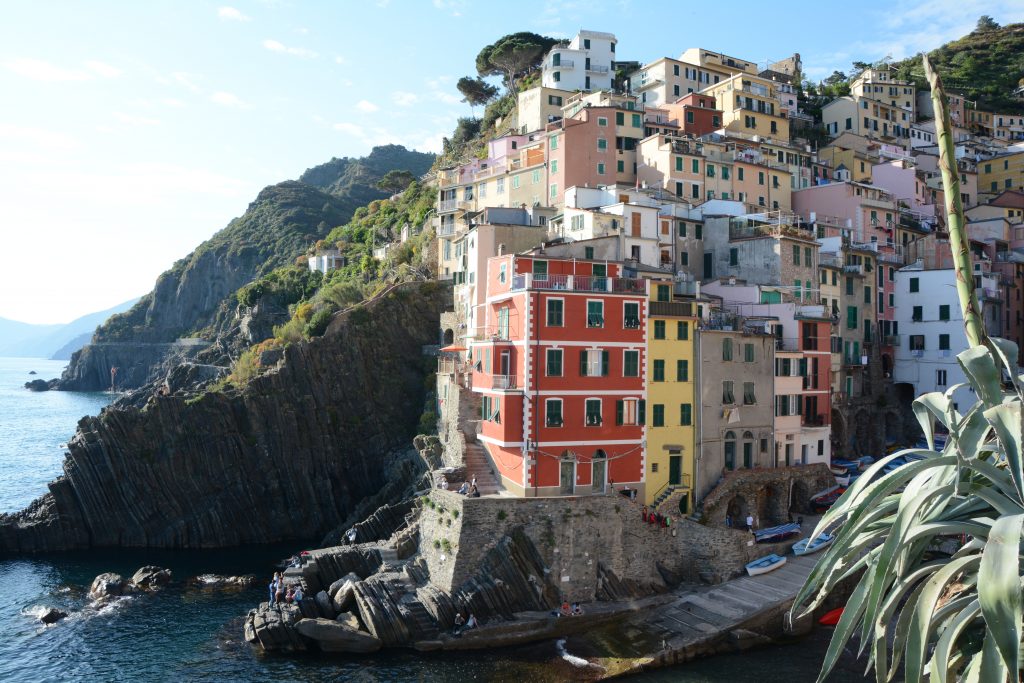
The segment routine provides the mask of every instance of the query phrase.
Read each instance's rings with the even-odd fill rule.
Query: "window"
[[[702,239],[702,224],[697,224],[694,226],[695,230],[695,239]]]
[[[625,399],[616,401],[616,425],[637,425],[643,423],[643,401],[636,399]]]
[[[746,343],[744,346],[744,362],[750,363],[754,363],[754,345],[750,343]]]
[[[642,119],[640,114],[632,114],[631,117],[632,127],[637,128],[642,128]]]
[[[492,421],[500,424],[500,397],[496,397],[484,396],[482,402],[482,419],[486,421]]]
[[[743,382],[744,400],[744,405],[756,405],[756,396],[753,382]]]
[[[603,138],[597,138],[597,150],[607,150],[607,139]]]
[[[912,335],[909,337],[910,349],[913,351],[921,351],[925,350],[925,339],[924,335]]]
[[[725,380],[723,383],[723,392],[722,399],[723,405],[730,405],[735,404],[734,389],[734,382],[730,380]]]
[[[623,377],[639,377],[639,350],[625,350],[623,357]]]
[[[498,310],[498,329],[497,333],[499,338],[504,339],[509,339],[509,316],[510,310],[508,307],[504,307]]]
[[[604,323],[603,309],[604,305],[602,301],[587,301],[587,327],[603,327]]]
[[[944,321],[950,320],[950,305],[939,305],[939,320]]]
[[[721,177],[724,181],[729,179],[729,169],[726,165],[721,168]]]
[[[652,407],[652,427],[664,427],[664,404],[654,404]]]
[[[678,221],[677,226],[678,236],[682,238],[686,238],[687,234],[687,229],[686,225],[688,225],[683,221]]]
[[[846,277],[845,282],[845,291],[848,296],[852,296],[854,293],[853,288],[854,290],[854,282],[852,277]]]
[[[797,244],[792,246],[793,257],[793,261],[794,265],[800,265],[800,248]]]
[[[654,320],[654,339],[658,340],[662,340],[666,339],[666,322],[663,320]]]
[[[602,423],[601,399],[587,399],[585,402],[585,426],[600,426]]]
[[[499,271],[499,282],[503,284],[507,281],[507,263],[501,263]]]
[[[624,125],[624,113],[622,112],[616,112],[616,124],[619,125]]]
[[[601,162],[597,163],[597,174],[600,175],[604,175],[606,167],[605,163]]]
[[[553,199],[557,196],[558,192],[557,188],[557,184],[551,184],[550,187],[550,195]]]
[[[608,119],[605,117],[598,117],[597,122],[599,127],[606,127],[608,124]]]
[[[547,299],[547,326],[559,327],[564,325],[564,301],[560,299]]]
[[[913,277],[909,279],[909,290],[911,293],[915,293],[919,291],[919,278]]]
[[[693,174],[699,174],[699,159],[695,158],[691,160],[691,170]]]
[[[629,329],[638,329],[640,325],[639,312],[640,303],[634,302],[624,302],[624,328]]]
[[[812,266],[812,252],[810,247],[804,247],[804,265],[808,266]]]
[[[724,434],[724,459],[725,467],[730,471],[735,470],[736,466],[735,459],[735,432],[729,431]]]
[[[858,325],[858,311],[856,306],[847,306],[847,327],[850,329],[856,329]]]
[[[516,189],[520,188],[521,184],[521,176],[517,175],[512,177],[512,184],[511,182],[512,189]]]
[[[669,285],[658,285],[657,290],[657,301],[662,302],[667,302],[671,301],[671,289]]]
[[[555,135],[550,138],[550,145],[549,145],[551,150],[556,150],[558,147],[558,137],[559,136]]]
[[[677,321],[677,340],[689,340],[689,323],[686,321]]]
[[[950,350],[950,334],[939,334],[939,350]]]
[[[694,122],[694,112],[692,111],[687,111],[685,117],[686,123],[693,124]]]
[[[707,164],[706,167],[706,173],[707,177],[711,177],[711,178],[715,177],[715,166],[711,164]]]
[[[559,377],[563,375],[563,351],[560,349],[548,349],[546,352],[546,376]]]
[[[871,291],[872,291],[870,286],[864,286],[864,304],[871,304]]]
[[[534,260],[532,263],[532,272],[535,279],[542,280],[547,280],[548,266],[547,261]]]
[[[551,160],[550,167],[551,173],[553,174],[557,174],[558,170],[558,161],[556,158],[555,160]]]
[[[562,399],[546,399],[545,404],[545,425],[548,427],[561,427],[563,424],[562,403]]]
[[[689,371],[688,360],[677,360],[677,382],[689,382]]]
[[[581,377],[602,377],[608,375],[609,359],[609,352],[597,349],[586,349],[580,351],[580,362],[579,373]]]
[[[722,342],[722,361],[730,361],[733,359],[732,346],[732,338],[725,338]]]
[[[652,381],[657,382],[661,382],[665,381],[665,361],[660,359],[655,359],[653,362],[653,368]]]
[[[936,370],[936,386],[943,387],[947,386],[947,370]]]
[[[729,266],[738,266],[738,248],[730,248],[729,253]]]
[[[912,320],[919,323],[923,318],[923,306],[913,306],[912,311]]]
[[[622,160],[618,160],[617,163],[617,172],[620,173],[624,173],[625,171],[625,162]]]
[[[692,425],[692,404],[688,403],[680,404],[680,422],[681,426],[688,426]]]

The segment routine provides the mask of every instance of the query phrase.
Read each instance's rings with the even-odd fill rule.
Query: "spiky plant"
[[[1017,344],[987,337],[974,289],[946,98],[939,78],[925,55],[924,61],[936,114],[944,194],[960,304],[970,347],[956,356],[978,400],[965,414],[955,410],[951,394],[962,385],[920,396],[912,406],[927,439],[928,449],[911,449],[885,457],[870,467],[822,518],[814,535],[838,526],[835,541],[819,561],[795,600],[790,616],[812,612],[842,580],[858,578],[835,631],[818,680],[823,681],[855,633],[878,683],[894,680],[902,661],[905,681],[915,683],[927,676],[930,682],[1002,682],[1019,680],[1022,613],[1021,539],[1024,528],[1024,480],[1021,421],[1022,378],[1017,376]],[[933,426],[937,420],[950,433],[943,451],[935,453]],[[903,454],[923,458],[884,474],[885,465]]]

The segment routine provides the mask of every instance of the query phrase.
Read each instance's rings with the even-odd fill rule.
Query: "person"
[[[348,544],[354,544],[357,537],[357,531],[355,527],[351,527],[346,533],[345,537]]]
[[[649,521],[648,520],[648,506],[644,505],[642,509],[642,520],[645,522]]]
[[[727,527],[732,527],[732,519],[731,515],[727,514],[725,518],[725,522]]]
[[[576,602],[572,604],[572,616],[581,616],[583,613],[580,603]]]
[[[561,616],[571,616],[571,608],[570,604],[567,600],[562,603],[561,608]]]
[[[453,634],[459,635],[465,626],[465,620],[462,615],[461,612],[457,612],[455,617],[453,630]]]
[[[474,497],[475,498],[481,497],[481,495],[478,489],[475,485],[473,485],[470,492],[470,497]]]
[[[470,487],[469,483],[464,481],[458,490],[457,493],[461,495],[465,495],[469,493]]]
[[[284,581],[283,577],[279,579],[279,580],[275,596],[275,600],[277,603],[281,603],[285,601],[285,599],[287,588]]]
[[[476,617],[471,613],[466,623],[465,629],[473,629],[477,628],[478,624]]]
[[[290,603],[294,602],[294,593],[295,591],[294,586],[290,586],[287,590],[285,597],[285,602]]]
[[[449,485],[447,479],[443,474],[440,479],[439,488],[443,490],[448,490]]]
[[[304,596],[301,585],[296,586],[292,596],[292,599],[295,604],[300,604]]]
[[[278,580],[279,573],[275,573],[272,577],[272,580],[268,586],[269,590],[269,603],[271,607],[275,605],[275,599],[277,590]]]
[[[748,532],[753,532],[754,528],[754,519],[752,515],[748,514],[746,518],[746,524]]]
[[[477,480],[475,474],[474,474],[471,479],[471,485],[472,487],[476,487],[477,485]]]

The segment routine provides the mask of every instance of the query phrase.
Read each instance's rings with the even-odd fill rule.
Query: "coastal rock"
[[[94,579],[89,590],[89,597],[96,601],[105,601],[123,595],[129,588],[128,584],[121,575],[114,573],[102,573]]]
[[[56,608],[48,608],[44,613],[40,615],[39,620],[43,623],[49,625],[54,623],[68,616],[67,613]]]
[[[378,651],[381,647],[381,641],[368,633],[360,631],[340,622],[326,619],[302,619],[296,625],[296,630],[302,635],[314,641],[320,650],[326,652],[369,653]]]
[[[189,362],[176,365],[168,372],[164,381],[164,388],[166,392],[172,394],[184,391],[195,392],[226,375],[231,371],[229,367]]]
[[[327,619],[334,619],[336,615],[336,612],[332,604],[331,598],[326,591],[319,591],[315,596],[314,600],[318,611],[321,616]]]
[[[34,379],[24,384],[24,387],[34,392],[44,392],[51,389],[50,382],[42,379]]]
[[[338,612],[344,612],[350,609],[354,604],[354,597],[355,587],[360,578],[353,573],[351,573],[332,583],[328,590],[328,594],[330,595],[333,608]]]
[[[342,612],[334,620],[353,630],[362,630],[358,616],[350,612]]]
[[[190,579],[189,584],[196,587],[205,588],[243,589],[251,587],[255,585],[257,581],[256,576],[252,574],[233,576],[229,576],[213,574],[203,574]]]
[[[131,583],[134,587],[147,590],[152,590],[166,585],[171,582],[172,574],[170,569],[150,565],[142,567],[136,571],[131,580]]]
[[[247,642],[257,645],[268,651],[294,652],[307,650],[306,644],[296,629],[296,623],[302,619],[299,609],[294,604],[280,604],[272,606],[264,602],[259,608],[251,610],[247,618],[244,633]]]

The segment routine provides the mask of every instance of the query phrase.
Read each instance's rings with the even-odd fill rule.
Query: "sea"
[[[553,641],[482,653],[421,654],[391,651],[369,656],[283,656],[258,653],[242,639],[243,620],[248,611],[264,598],[275,563],[301,549],[293,546],[262,546],[213,551],[96,551],[45,556],[0,557],[0,682],[88,682],[269,681],[303,682],[352,681],[412,681],[446,683],[470,681],[559,681],[594,680],[596,673],[579,654],[587,654],[572,641]],[[47,491],[46,484],[61,473],[65,447],[81,417],[99,413],[113,398],[108,393],[30,392],[22,387],[27,380],[59,377],[64,361],[0,357],[0,512],[16,512]],[[695,683],[726,682],[797,683],[814,681],[829,641],[827,631],[800,640],[733,655],[724,655],[629,677],[629,681]],[[171,568],[176,583],[155,594],[130,597],[100,609],[90,606],[86,591],[95,575],[111,571],[129,576],[148,563]],[[256,574],[260,579],[256,588],[234,592],[189,587],[188,578],[209,574]],[[865,680],[850,656],[829,680],[836,683]],[[37,618],[47,606],[67,611],[71,616],[51,626],[43,626]]]

